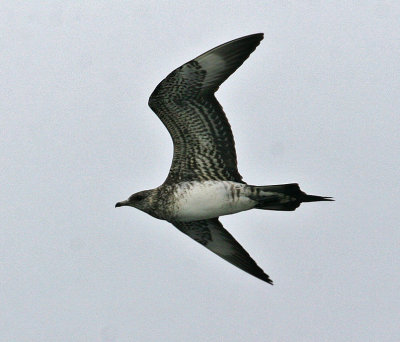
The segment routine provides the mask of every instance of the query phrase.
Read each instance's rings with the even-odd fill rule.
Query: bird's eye
[[[140,194],[135,194],[137,195],[132,196],[132,199],[136,201],[140,201],[144,199],[146,197]]]

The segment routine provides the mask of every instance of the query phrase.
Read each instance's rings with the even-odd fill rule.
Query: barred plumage
[[[116,203],[116,207],[128,205],[135,207],[157,218],[169,221],[181,231],[210,250],[239,268],[268,283],[273,284],[271,280],[242,247],[223,227],[217,217],[255,208],[277,210],[293,210],[299,206],[301,202],[327,200],[331,199],[318,196],[310,196],[301,191],[297,184],[266,186],[252,186],[245,183],[238,171],[235,145],[230,125],[223,110],[214,95],[220,85],[243,63],[256,48],[263,38],[263,34],[259,33],[240,38],[221,45],[199,56],[171,72],[155,89],[149,98],[149,105],[167,128],[172,138],[174,146],[173,160],[168,176],[162,185],[155,189],[142,191],[131,196],[128,200]]]

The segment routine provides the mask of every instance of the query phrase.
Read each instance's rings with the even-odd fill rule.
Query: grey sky
[[[0,341],[56,341],[400,341],[400,218],[399,209],[400,5],[396,1],[311,2],[286,1],[218,2],[81,1],[66,3],[59,1],[27,2],[3,1],[0,7],[0,145],[0,199]],[[222,218],[222,222],[275,282],[271,287],[230,265],[176,230],[173,226],[130,208],[114,209],[115,202],[126,198],[133,192],[158,186],[166,177],[172,156],[172,144],[165,128],[146,104],[154,87],[173,69],[220,43],[256,32],[266,33],[262,43],[239,70],[216,93],[230,121],[236,141],[240,173],[249,184],[273,184],[298,182],[307,193],[334,196],[337,202],[304,204],[294,212],[251,211]]]

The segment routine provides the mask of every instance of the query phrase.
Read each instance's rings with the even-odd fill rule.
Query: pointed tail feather
[[[248,196],[252,199],[257,201],[258,203],[255,208],[267,210],[292,211],[299,207],[302,202],[329,201],[333,201],[332,197],[309,195],[300,190],[298,183],[292,183],[288,184],[261,186],[252,186],[252,195]]]
[[[305,195],[302,199],[302,202],[307,202],[324,201],[333,201],[335,200],[331,197],[321,196],[314,195],[310,195],[303,193]]]

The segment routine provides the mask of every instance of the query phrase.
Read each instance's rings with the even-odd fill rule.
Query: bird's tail
[[[314,195],[309,195],[300,190],[299,184],[295,183],[289,184],[274,185],[260,186],[251,186],[251,193],[250,198],[257,201],[258,203],[255,208],[266,210],[293,211],[303,202],[326,201],[334,201],[331,197],[318,196]]]

